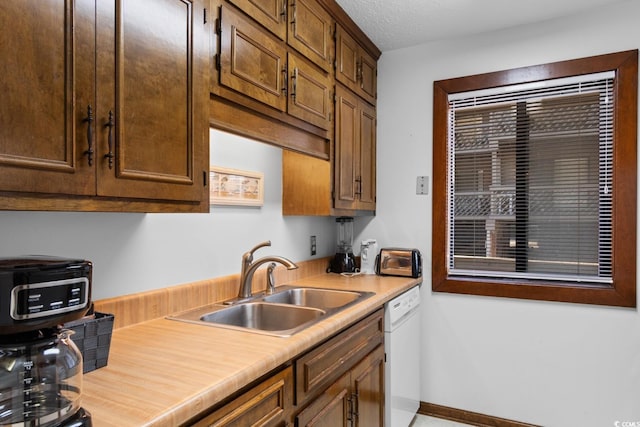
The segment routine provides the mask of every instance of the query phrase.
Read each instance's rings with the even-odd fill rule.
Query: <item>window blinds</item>
[[[613,169],[613,72],[609,72],[449,95],[448,156],[448,267],[450,275],[481,276],[603,283],[611,283],[612,214],[611,193]]]

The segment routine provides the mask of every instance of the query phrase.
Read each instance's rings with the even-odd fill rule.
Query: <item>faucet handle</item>
[[[245,253],[245,257],[247,257],[250,259],[252,259],[253,255],[254,252],[263,247],[270,246],[271,246],[271,241],[269,240],[262,242],[257,245]]]
[[[274,294],[275,290],[275,281],[273,272],[276,267],[276,263],[272,262],[273,263],[270,263],[267,269],[267,285],[265,293],[268,295]]]

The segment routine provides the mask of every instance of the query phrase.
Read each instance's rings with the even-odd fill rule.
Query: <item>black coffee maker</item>
[[[82,355],[71,339],[72,332],[61,328],[60,324],[81,318],[90,308],[92,264],[83,260],[38,256],[36,257],[0,258],[0,426],[83,427],[92,426],[90,415],[80,405],[83,368]]]
[[[335,219],[338,225],[337,230],[337,248],[336,253],[330,263],[328,271],[338,273],[352,273],[356,272],[356,264],[355,257],[352,250],[353,234],[353,217],[339,217]]]

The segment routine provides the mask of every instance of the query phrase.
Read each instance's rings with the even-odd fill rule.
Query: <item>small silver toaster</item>
[[[380,275],[401,276],[416,278],[421,277],[422,273],[422,259],[420,251],[417,249],[395,248],[382,248],[377,258],[376,267],[376,273]]]

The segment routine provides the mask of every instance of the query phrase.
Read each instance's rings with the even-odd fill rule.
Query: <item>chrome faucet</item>
[[[261,265],[270,262],[276,262],[282,264],[290,270],[299,268],[296,264],[286,258],[279,256],[266,256],[254,261],[253,258],[254,252],[258,249],[267,246],[271,246],[271,241],[266,241],[257,245],[249,251],[243,254],[240,279],[240,288],[238,298],[242,299],[251,297],[252,293],[251,289],[252,279],[255,272]]]

